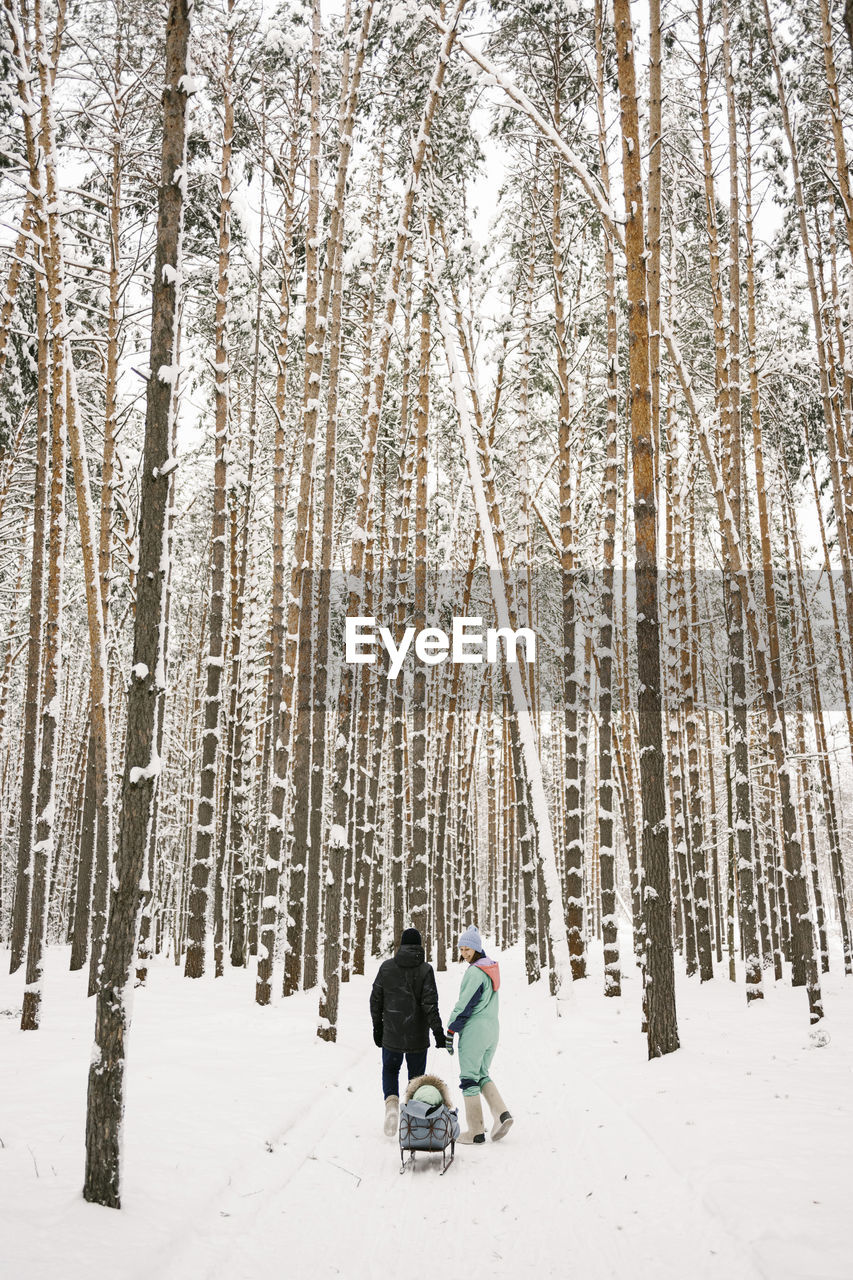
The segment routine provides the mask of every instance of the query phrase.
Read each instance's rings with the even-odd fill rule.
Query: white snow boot
[[[493,1142],[503,1138],[513,1123],[513,1117],[507,1109],[498,1089],[492,1081],[488,1081],[482,1088],[482,1093],[494,1118],[494,1124],[490,1135]]]
[[[486,1143],[481,1097],[478,1093],[477,1095],[463,1095],[465,1109],[467,1128],[460,1136],[458,1140],[461,1144],[469,1145]]]
[[[384,1132],[386,1136],[392,1137],[397,1133],[398,1127],[398,1119],[399,1099],[397,1095],[390,1095],[385,1100],[385,1109]]]

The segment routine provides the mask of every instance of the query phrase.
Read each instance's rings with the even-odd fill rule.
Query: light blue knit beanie
[[[467,947],[479,952],[485,951],[479,931],[475,925],[469,925],[460,936],[458,940],[458,945],[460,948]]]

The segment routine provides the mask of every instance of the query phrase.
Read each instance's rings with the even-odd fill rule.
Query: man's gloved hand
[[[447,1042],[447,1038],[442,1030],[434,1033],[435,1044],[438,1049],[446,1048]]]
[[[445,1042],[445,1047],[450,1055],[453,1056],[454,1052],[454,1036],[452,1032],[448,1030],[446,1033]]]
[[[374,1024],[373,1031],[373,1037],[375,1045],[381,1048],[383,1039],[383,1029],[381,1025]]]

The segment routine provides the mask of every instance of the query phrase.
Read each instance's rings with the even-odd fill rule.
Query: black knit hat
[[[422,940],[420,932],[413,928],[407,928],[402,933],[400,946],[404,946],[408,945],[415,946],[422,946]]]

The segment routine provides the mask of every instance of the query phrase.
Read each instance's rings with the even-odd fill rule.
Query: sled
[[[450,1144],[450,1155],[448,1159],[447,1154],[447,1148],[443,1148],[440,1153],[442,1157],[442,1167],[439,1176],[443,1176],[450,1167],[454,1160],[455,1156],[455,1139]],[[407,1158],[405,1158],[403,1148],[401,1148],[401,1164],[400,1173],[403,1174],[409,1166],[414,1166],[417,1153],[417,1150],[411,1150]]]
[[[400,1109],[399,1139],[401,1160],[401,1175],[414,1162],[418,1152],[442,1154],[441,1177],[447,1170],[455,1158],[455,1144],[460,1132],[457,1112],[444,1103],[429,1104],[413,1098],[404,1102]]]

